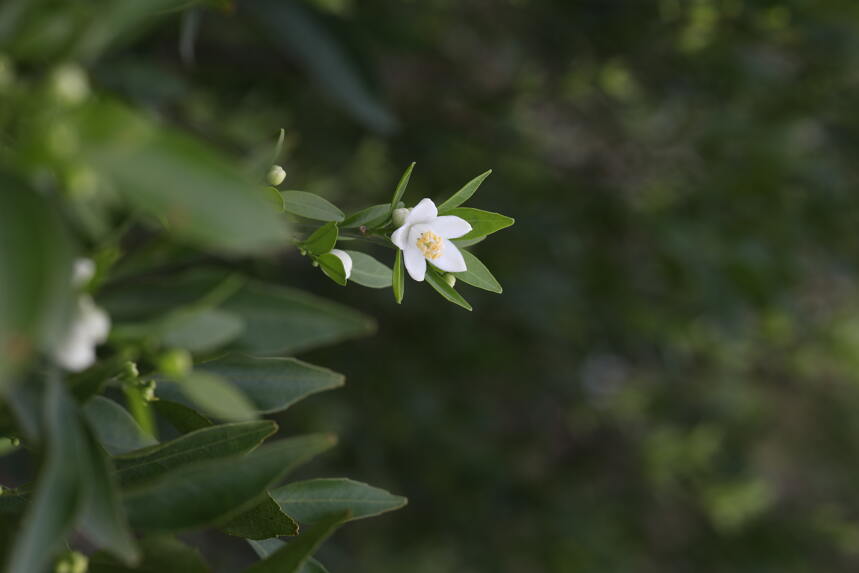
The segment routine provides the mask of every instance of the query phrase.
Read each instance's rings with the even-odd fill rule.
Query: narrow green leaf
[[[404,278],[403,251],[398,249],[396,255],[392,277],[392,286],[395,299],[397,304],[401,304],[404,296]]]
[[[257,414],[251,402],[241,391],[237,389],[228,381],[218,376],[203,372],[193,372],[188,377],[181,381],[180,386],[184,394],[195,404],[205,412],[217,418],[226,420],[237,421],[255,418]]]
[[[176,531],[225,522],[253,506],[261,494],[291,470],[334,445],[334,436],[317,434],[281,440],[263,446],[244,456],[209,460],[181,467],[166,474],[160,478],[128,493],[125,500],[130,522],[137,528],[147,530]]]
[[[246,541],[253,548],[259,558],[263,559],[272,554],[285,545],[285,542],[276,538],[269,538],[271,539],[255,540],[250,539]]]
[[[468,240],[485,236],[506,228],[514,224],[515,220],[509,217],[496,213],[470,208],[459,207],[448,210],[446,214],[461,217],[471,224],[473,230],[458,240]]]
[[[365,253],[357,251],[347,250],[347,254],[351,257],[353,264],[351,275],[349,280],[366,287],[373,288],[388,288],[392,286],[392,270],[388,267],[373,257]]]
[[[279,131],[278,137],[273,154],[271,164],[277,164],[280,160],[281,155],[285,138],[285,131],[282,127]]]
[[[397,186],[391,202],[389,206],[389,213],[393,213],[399,203],[402,199],[410,179],[411,174],[416,162],[412,162],[402,175]]]
[[[159,324],[162,342],[165,346],[182,348],[197,353],[213,350],[235,339],[244,330],[244,324],[240,317],[220,309],[210,308],[185,310],[174,312]]]
[[[257,355],[277,355],[292,354],[313,348],[372,333],[375,329],[375,323],[367,317],[351,309],[301,291],[260,283],[249,283],[245,288],[224,304],[224,308],[240,315],[245,320],[246,328],[238,342],[241,349]]]
[[[428,269],[425,276],[426,282],[440,294],[449,301],[454,303],[470,311],[472,310],[471,305],[452,287],[443,279],[435,269]]]
[[[46,427],[46,457],[37,482],[35,492],[17,537],[5,571],[9,573],[31,573],[43,571],[47,567],[55,553],[62,547],[65,536],[71,529],[84,499],[84,488],[78,467],[87,452],[80,428],[80,423],[73,401],[66,395],[67,391],[60,380],[51,379],[44,395],[43,414]]]
[[[141,572],[162,573],[211,573],[210,569],[201,556],[198,550],[190,547],[176,539],[168,536],[151,536],[140,541],[140,546],[143,556],[140,564],[136,567],[127,567],[110,555],[103,552],[97,552],[90,557],[88,573],[137,573]]]
[[[448,199],[438,206],[438,212],[441,214],[447,214],[448,211],[462,204],[473,196],[482,183],[493,171],[489,170],[471,180],[455,193]]]
[[[407,498],[393,495],[382,489],[344,478],[325,478],[291,483],[271,491],[273,497],[287,513],[302,524],[311,523],[346,510],[350,511],[352,520],[374,516],[401,508],[407,504]]]
[[[344,213],[334,205],[320,196],[313,193],[294,190],[288,190],[281,193],[284,205],[284,210],[295,215],[308,219],[331,222],[338,222],[344,219]]]
[[[93,429],[100,443],[113,455],[120,454],[146,447],[158,443],[155,439],[145,433],[130,414],[120,405],[112,400],[99,396],[95,396],[86,402],[83,408],[83,414]]]
[[[281,509],[280,505],[272,499],[271,494],[265,493],[261,501],[248,510],[232,518],[221,530],[230,535],[249,539],[260,540],[282,536],[294,536],[298,534],[299,528],[297,523]]]
[[[245,573],[299,573],[304,565],[319,547],[336,529],[350,518],[349,511],[331,515],[324,519],[319,521],[302,533],[294,540],[279,549],[265,559],[254,564],[245,570]]]
[[[321,563],[312,557],[307,560],[299,571],[299,573],[329,573],[326,567]]]
[[[390,209],[390,204],[382,204],[374,205],[354,213],[345,218],[340,225],[341,228],[357,228],[363,226],[370,228],[375,228],[384,225],[388,220],[391,214]]]
[[[124,488],[148,482],[180,467],[196,462],[226,457],[231,457],[251,451],[276,432],[277,426],[273,421],[261,420],[218,425],[194,431],[173,440],[136,452],[116,457],[114,461],[118,478]]]
[[[329,252],[335,247],[338,236],[338,228],[336,222],[329,222],[319,228],[310,235],[305,241],[301,243],[301,247],[309,253],[313,255],[321,255]]]
[[[454,273],[458,280],[479,288],[496,293],[500,293],[504,290],[486,266],[473,254],[465,250],[461,250],[467,268],[466,272]]]
[[[331,253],[326,253],[317,257],[317,262],[323,273],[339,285],[344,286],[347,284],[347,280],[344,265],[340,258]]]
[[[292,358],[256,358],[234,354],[201,364],[199,370],[213,373],[229,380],[249,398],[258,412],[265,413],[272,413],[284,410],[300,400],[316,393],[342,386],[344,382],[344,376],[333,371]]]
[[[182,433],[187,433],[212,426],[212,422],[207,418],[195,410],[181,403],[161,398],[150,405],[177,430]]]

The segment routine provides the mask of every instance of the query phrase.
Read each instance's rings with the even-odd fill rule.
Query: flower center
[[[417,238],[417,246],[424,256],[428,259],[433,260],[437,259],[442,255],[443,247],[443,241],[440,236],[431,231],[426,231]]]

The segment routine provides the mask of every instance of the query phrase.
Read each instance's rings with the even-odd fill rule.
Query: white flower
[[[351,271],[353,266],[353,262],[351,256],[343,250],[337,249],[333,249],[329,252],[340,259],[343,265],[345,273],[345,278],[349,279],[351,275]]]
[[[95,347],[106,340],[110,329],[110,320],[108,316],[103,310],[96,306],[91,297],[87,295],[80,295],[75,314],[64,338],[54,349],[54,358],[65,369],[76,372],[84,370],[95,362]]]
[[[460,252],[450,239],[461,237],[471,231],[471,225],[462,218],[454,216],[438,216],[438,211],[432,200],[424,198],[407,215],[404,222],[391,236],[392,243],[402,250],[406,269],[411,277],[417,281],[423,281],[425,277],[427,259],[440,270],[448,272],[462,272],[466,270],[466,265]]]
[[[79,258],[74,261],[72,284],[76,287],[83,287],[92,279],[95,273],[95,264],[91,259],[83,258]]]

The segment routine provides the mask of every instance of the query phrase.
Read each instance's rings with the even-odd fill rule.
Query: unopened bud
[[[55,573],[86,573],[88,569],[88,559],[86,555],[76,551],[70,551],[63,556],[56,564],[55,569]]]
[[[139,376],[139,370],[135,362],[131,361],[128,361],[123,364],[121,376],[127,380],[136,380]]]
[[[456,283],[456,276],[450,273],[444,273],[443,278],[448,285],[452,288],[454,287]]]
[[[412,209],[405,208],[396,208],[393,213],[392,220],[395,226],[398,227],[402,226],[405,222],[406,218]]]
[[[269,171],[267,177],[268,182],[272,185],[275,186],[279,185],[285,180],[286,174],[285,170],[279,165],[273,165]]]
[[[183,378],[189,374],[192,368],[193,364],[191,356],[186,350],[178,349],[173,349],[163,354],[158,361],[158,365],[161,372],[167,376],[173,378]]]
[[[147,402],[152,402],[158,399],[155,394],[157,388],[157,384],[155,380],[146,380],[138,383],[138,387],[141,393],[142,398]]]
[[[56,69],[52,75],[51,82],[51,89],[55,97],[64,104],[75,105],[81,103],[87,98],[90,92],[89,83],[86,73],[81,67],[73,64],[67,64]]]

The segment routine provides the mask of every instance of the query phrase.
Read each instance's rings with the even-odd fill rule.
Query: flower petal
[[[472,230],[472,226],[468,222],[461,218],[456,216],[440,216],[430,223],[432,230],[443,238],[448,239],[458,238],[463,236]]]
[[[404,250],[404,261],[406,269],[413,280],[420,282],[424,280],[426,271],[426,260],[420,250],[415,246],[411,246]]]
[[[391,236],[391,240],[393,244],[402,250],[406,248],[407,241],[409,236],[410,226],[409,224],[404,224],[393,232]]]
[[[334,255],[340,259],[343,265],[346,279],[350,278],[353,265],[352,259],[350,255],[344,251],[339,249],[333,249],[329,252]]]
[[[428,198],[424,198],[413,208],[406,218],[405,225],[411,225],[419,223],[428,223],[435,219],[438,214],[436,206],[432,200]]]
[[[431,261],[432,264],[441,270],[448,272],[463,272],[467,270],[466,264],[462,255],[456,246],[449,239],[444,239],[441,256]]]

